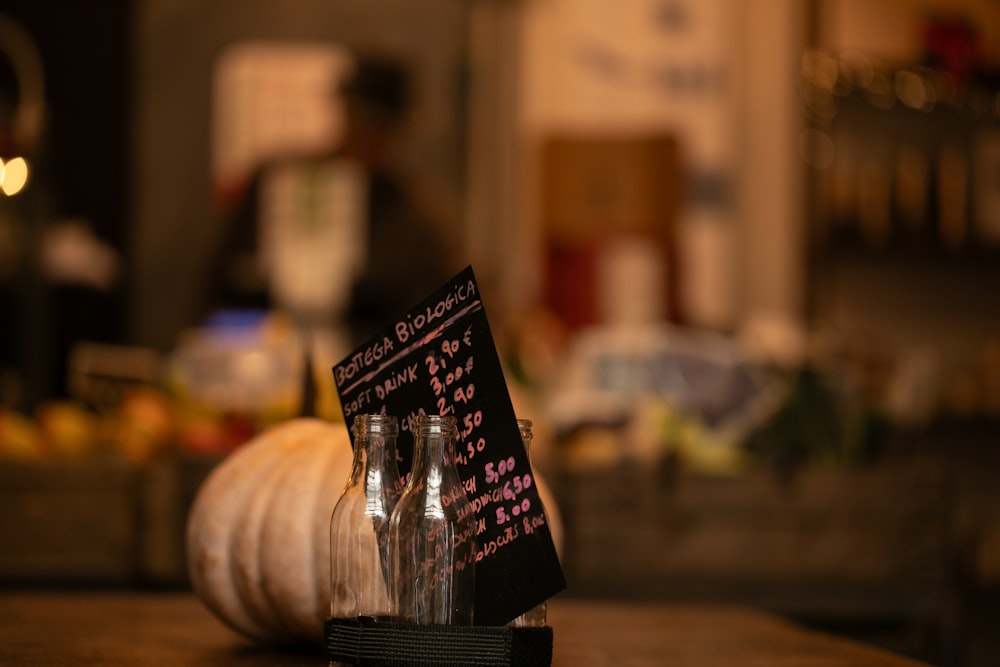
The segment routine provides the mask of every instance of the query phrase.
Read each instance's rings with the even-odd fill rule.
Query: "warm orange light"
[[[28,179],[29,170],[28,165],[25,159],[20,156],[9,161],[6,164],[0,159],[0,188],[6,195],[11,196],[16,194],[23,189]]]

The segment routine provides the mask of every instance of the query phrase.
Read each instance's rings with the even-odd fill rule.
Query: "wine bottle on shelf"
[[[950,145],[943,145],[939,153],[937,173],[937,229],[940,240],[948,250],[957,251],[967,242],[969,228],[969,175],[968,160],[960,150]]]

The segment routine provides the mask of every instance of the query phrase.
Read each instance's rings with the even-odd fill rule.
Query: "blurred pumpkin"
[[[187,530],[187,559],[192,588],[212,612],[237,631],[259,641],[278,644],[319,643],[330,603],[329,526],[332,511],[347,481],[352,463],[352,452],[346,425],[313,418],[296,418],[268,428],[220,461],[199,489],[189,515]],[[557,507],[544,482],[538,479],[539,491],[548,513],[556,548],[561,550],[562,530]]]
[[[271,642],[289,642],[305,639],[318,641],[329,601],[329,519],[350,470],[352,455],[346,428],[316,419],[296,418],[267,429],[219,463],[199,489],[188,518],[187,539],[188,568],[193,590],[220,619],[248,637]]]

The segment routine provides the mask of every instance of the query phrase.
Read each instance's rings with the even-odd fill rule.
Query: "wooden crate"
[[[567,532],[564,567],[570,588],[578,594],[624,597],[690,598],[755,602],[784,611],[809,613],[911,610],[925,601],[928,608],[938,605],[950,586],[954,562],[950,525],[953,492],[947,474],[938,466],[912,461],[898,461],[866,468],[821,468],[805,470],[787,484],[762,471],[728,477],[692,473],[666,474],[662,469],[628,466],[552,476]]]
[[[219,460],[218,456],[173,458],[139,465],[122,460],[92,460],[76,462],[32,462],[0,461],[0,585],[67,584],[186,586],[187,580],[184,537],[188,512],[199,485]]]
[[[188,584],[185,537],[188,514],[200,485],[222,458],[218,455],[186,456],[148,464],[144,467],[141,500],[143,510],[139,536],[141,559],[141,570],[139,575],[143,583],[164,586],[180,587]]]
[[[141,469],[125,461],[108,460],[80,462],[0,462],[0,579],[9,583],[77,582],[127,583],[135,580],[140,569],[139,532],[141,513],[139,500]]]

